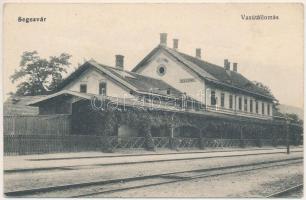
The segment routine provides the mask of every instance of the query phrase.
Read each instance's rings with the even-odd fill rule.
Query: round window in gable
[[[157,73],[161,76],[163,76],[166,72],[166,66],[162,64],[158,66],[157,69]]]

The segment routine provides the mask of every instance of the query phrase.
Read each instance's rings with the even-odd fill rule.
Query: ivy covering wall
[[[152,128],[158,129],[158,127],[165,127],[168,132],[168,137],[181,136],[179,135],[173,135],[173,131],[176,132],[183,127],[189,127],[196,132],[192,137],[207,139],[211,138],[220,139],[234,139],[245,140],[249,139],[256,140],[259,147],[261,144],[261,140],[267,139],[271,139],[275,141],[275,143],[280,140],[286,141],[286,124],[283,122],[268,121],[251,119],[240,119],[229,117],[222,117],[208,116],[184,112],[163,111],[154,109],[150,109],[131,107],[120,107],[104,109],[93,109],[88,102],[83,101],[74,104],[72,114],[72,122],[73,126],[72,130],[72,134],[84,134],[106,136],[117,136],[119,126],[124,124],[137,129],[139,137],[145,137],[145,141],[147,149],[154,149],[154,144],[151,132]],[[294,140],[295,136],[299,134],[301,130],[294,129],[291,139]]]

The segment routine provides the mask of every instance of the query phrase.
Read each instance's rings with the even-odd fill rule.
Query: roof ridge
[[[137,85],[134,84],[136,83],[131,83],[131,80],[127,79],[126,78],[128,77],[124,77],[117,72],[118,71],[123,71],[127,73],[131,73],[131,75],[132,75],[145,78],[146,79],[149,79],[153,81],[158,81],[158,82],[163,84],[169,88],[176,92],[181,92],[166,82],[160,79],[154,78],[149,76],[145,76],[137,73],[135,73],[125,70],[117,69],[119,68],[110,67],[106,65],[101,64],[95,61],[94,62],[96,63],[93,63],[102,67],[110,73],[122,80],[128,84],[129,84],[136,88],[135,91],[141,91]],[[135,77],[136,80],[140,81],[142,79]],[[163,90],[165,90],[162,88],[158,88]],[[146,80],[148,81],[150,80]]]
[[[214,68],[218,70],[223,70],[221,71],[226,72],[226,70],[222,67],[220,66],[206,61],[187,54],[173,49],[171,48],[162,46],[164,49],[173,54],[173,56],[177,56],[176,55],[183,57],[183,58],[180,59],[184,59],[200,68],[202,70],[214,77],[216,76],[214,73],[210,72],[209,68]],[[246,89],[241,86],[239,86],[234,83],[230,83],[230,86],[233,86],[238,88],[239,89],[248,91],[254,93],[254,92],[258,94],[258,95],[262,95],[268,97],[273,97],[261,88],[256,85],[251,81],[238,72],[231,71],[229,72],[233,73],[245,82],[245,81],[248,83],[244,84],[241,83],[241,85],[245,86],[246,84],[251,83],[253,87],[256,87],[257,91],[258,92],[252,91],[252,88],[248,89]],[[226,82],[226,81],[216,77],[216,80],[221,83]],[[233,77],[226,73],[225,73],[228,78],[232,81]],[[201,62],[200,64],[195,62],[196,61]],[[206,65],[205,67],[203,66],[201,66],[201,64]],[[203,69],[206,67],[207,67],[207,69]],[[259,89],[260,91],[260,92],[258,91]],[[175,52],[176,54],[173,53]],[[205,77],[208,78],[210,77]]]
[[[113,69],[117,71],[121,71],[129,73],[133,75],[136,75],[152,79],[160,81],[161,81],[165,82],[161,79],[152,77],[145,75],[135,72],[132,71],[119,69],[115,67],[103,64],[100,63],[95,61],[96,63],[104,67],[107,67]]]

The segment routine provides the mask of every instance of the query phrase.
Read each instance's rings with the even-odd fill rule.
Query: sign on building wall
[[[180,79],[180,83],[184,83],[195,82],[195,79],[193,78],[187,78],[185,79]]]

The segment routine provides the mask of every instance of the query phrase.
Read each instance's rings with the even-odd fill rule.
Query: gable
[[[124,98],[122,97],[132,98],[133,96],[129,93],[129,89],[128,89],[124,86],[105,75],[99,72],[93,68],[87,68],[81,75],[76,78],[63,88],[63,90],[68,90],[78,92],[80,92],[80,85],[82,84],[86,84],[87,86],[87,93],[94,94],[99,94],[99,83],[103,81],[107,83],[107,87],[106,92],[107,90],[107,96]]]
[[[262,89],[257,86],[242,75],[236,72],[231,71],[227,71],[222,67],[215,65],[194,57],[160,45],[154,49],[148,54],[132,71],[142,72],[143,68],[145,68],[155,54],[162,49],[170,55],[174,59],[179,63],[181,63],[184,68],[189,69],[195,74],[199,76],[204,81],[211,81],[215,83],[215,84],[219,84],[230,89],[241,90],[239,91],[245,92],[265,98],[271,100],[275,99],[271,95]]]
[[[159,50],[154,52],[156,53],[142,65],[142,67],[135,69],[137,73],[155,78],[156,79],[160,79],[167,83],[178,90],[182,92],[186,92],[189,96],[199,101],[203,101],[203,96],[202,92],[204,89],[204,81],[195,73],[191,70],[185,67],[181,63],[176,60],[164,50]],[[165,74],[161,74],[159,71],[160,66],[165,69]]]

